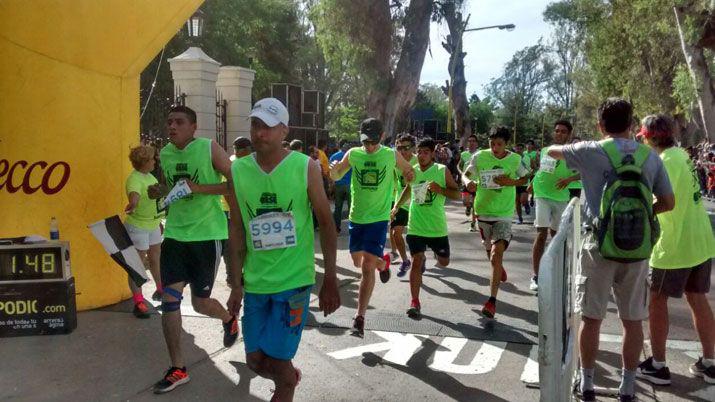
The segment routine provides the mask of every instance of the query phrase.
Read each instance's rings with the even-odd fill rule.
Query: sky
[[[484,86],[501,75],[504,66],[512,57],[515,52],[529,46],[536,44],[542,36],[547,43],[551,27],[543,21],[542,14],[545,6],[554,0],[466,0],[468,4],[467,9],[463,12],[465,16],[471,14],[468,28],[514,23],[517,27],[512,31],[493,29],[465,33],[463,39],[463,49],[467,54],[465,58],[465,72],[468,96],[475,92],[482,98],[484,94]],[[445,24],[438,24],[433,22],[430,28],[430,49],[427,53],[422,71],[420,83],[434,83],[442,86],[449,77],[447,68],[449,56],[441,44],[449,30]]]

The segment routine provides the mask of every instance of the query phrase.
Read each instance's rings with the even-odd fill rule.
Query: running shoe
[[[395,251],[393,249],[390,253],[390,256],[392,260],[397,260],[399,258],[399,254]]]
[[[490,301],[487,301],[484,306],[482,310],[482,314],[486,317],[489,318],[493,318],[495,315],[496,308],[494,303]]]
[[[407,311],[408,318],[417,319],[421,318],[421,309],[420,305],[412,305]]]
[[[505,268],[502,268],[501,278],[501,282],[506,282],[508,278],[507,275]]]
[[[586,402],[594,402],[596,401],[595,392],[594,390],[585,390],[587,391],[579,392],[578,395],[580,400]]]
[[[229,322],[223,324],[224,334],[223,343],[225,347],[230,347],[234,344],[238,337],[239,330],[237,318],[234,314]]]
[[[145,303],[142,301],[143,302],[136,303],[134,306],[133,313],[135,317],[142,319],[146,319],[150,318],[149,310]]]
[[[538,291],[538,277],[536,276],[532,276],[529,287],[530,290],[534,291]]]
[[[476,232],[477,231],[475,222],[471,222],[470,225],[470,230],[468,231],[472,232]]]
[[[385,262],[385,264],[384,269],[379,271],[379,276],[382,283],[387,283],[389,280],[391,275],[390,268],[390,254],[386,254],[382,257]]]
[[[402,262],[398,271],[397,275],[398,279],[404,277],[409,270],[411,265],[411,260],[407,260]]]
[[[465,214],[466,216],[470,216],[472,211],[470,210],[472,209],[471,206],[467,206],[465,210]]]
[[[153,391],[155,394],[159,394],[166,393],[171,391],[180,385],[184,384],[189,382],[190,378],[187,372],[186,368],[171,367],[166,373],[163,379],[154,384]]]
[[[357,315],[359,316],[354,317],[353,324],[353,329],[355,330],[354,332],[358,335],[362,337],[364,336],[364,332],[365,320],[363,316]]]
[[[653,357],[650,357],[639,364],[636,371],[636,376],[649,382],[656,385],[671,385],[671,377],[669,368],[665,366],[657,370],[653,365]]]
[[[715,365],[711,365],[710,367],[705,367],[702,361],[704,357],[700,357],[697,362],[691,365],[689,369],[690,373],[698,377],[702,377],[706,383],[711,384],[715,384]]]
[[[161,292],[158,290],[156,290],[152,295],[152,300],[155,301],[161,301],[162,299],[162,292]]]
[[[524,211],[526,215],[530,215],[531,213],[531,208],[529,204],[527,203],[528,204],[524,205]]]
[[[618,401],[621,402],[633,402],[637,401],[635,395],[625,395],[619,394],[618,397]]]

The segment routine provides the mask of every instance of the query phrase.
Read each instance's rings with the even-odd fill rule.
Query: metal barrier
[[[562,216],[558,231],[550,243],[540,262],[538,303],[539,309],[538,319],[539,325],[539,351],[538,355],[539,369],[540,402],[560,402],[571,401],[573,397],[573,384],[578,358],[577,336],[578,332],[578,316],[574,313],[575,305],[575,287],[574,282],[575,270],[578,265],[581,242],[581,206],[579,198],[574,198],[569,203]]]

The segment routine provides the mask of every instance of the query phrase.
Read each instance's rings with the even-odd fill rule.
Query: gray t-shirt
[[[588,222],[592,222],[599,214],[601,199],[605,186],[613,173],[613,169],[607,155],[598,142],[594,141],[585,141],[574,144],[563,146],[563,154],[568,167],[580,173],[586,200],[586,216]],[[674,194],[662,161],[655,152],[651,151],[642,168],[643,178],[647,186],[649,186],[656,197],[660,197]],[[620,153],[633,154],[637,148],[638,143],[629,139],[614,138]]]

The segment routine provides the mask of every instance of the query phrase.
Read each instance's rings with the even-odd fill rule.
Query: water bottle
[[[59,230],[58,223],[57,219],[53,216],[52,218],[51,216],[50,227],[50,240],[59,240]]]

